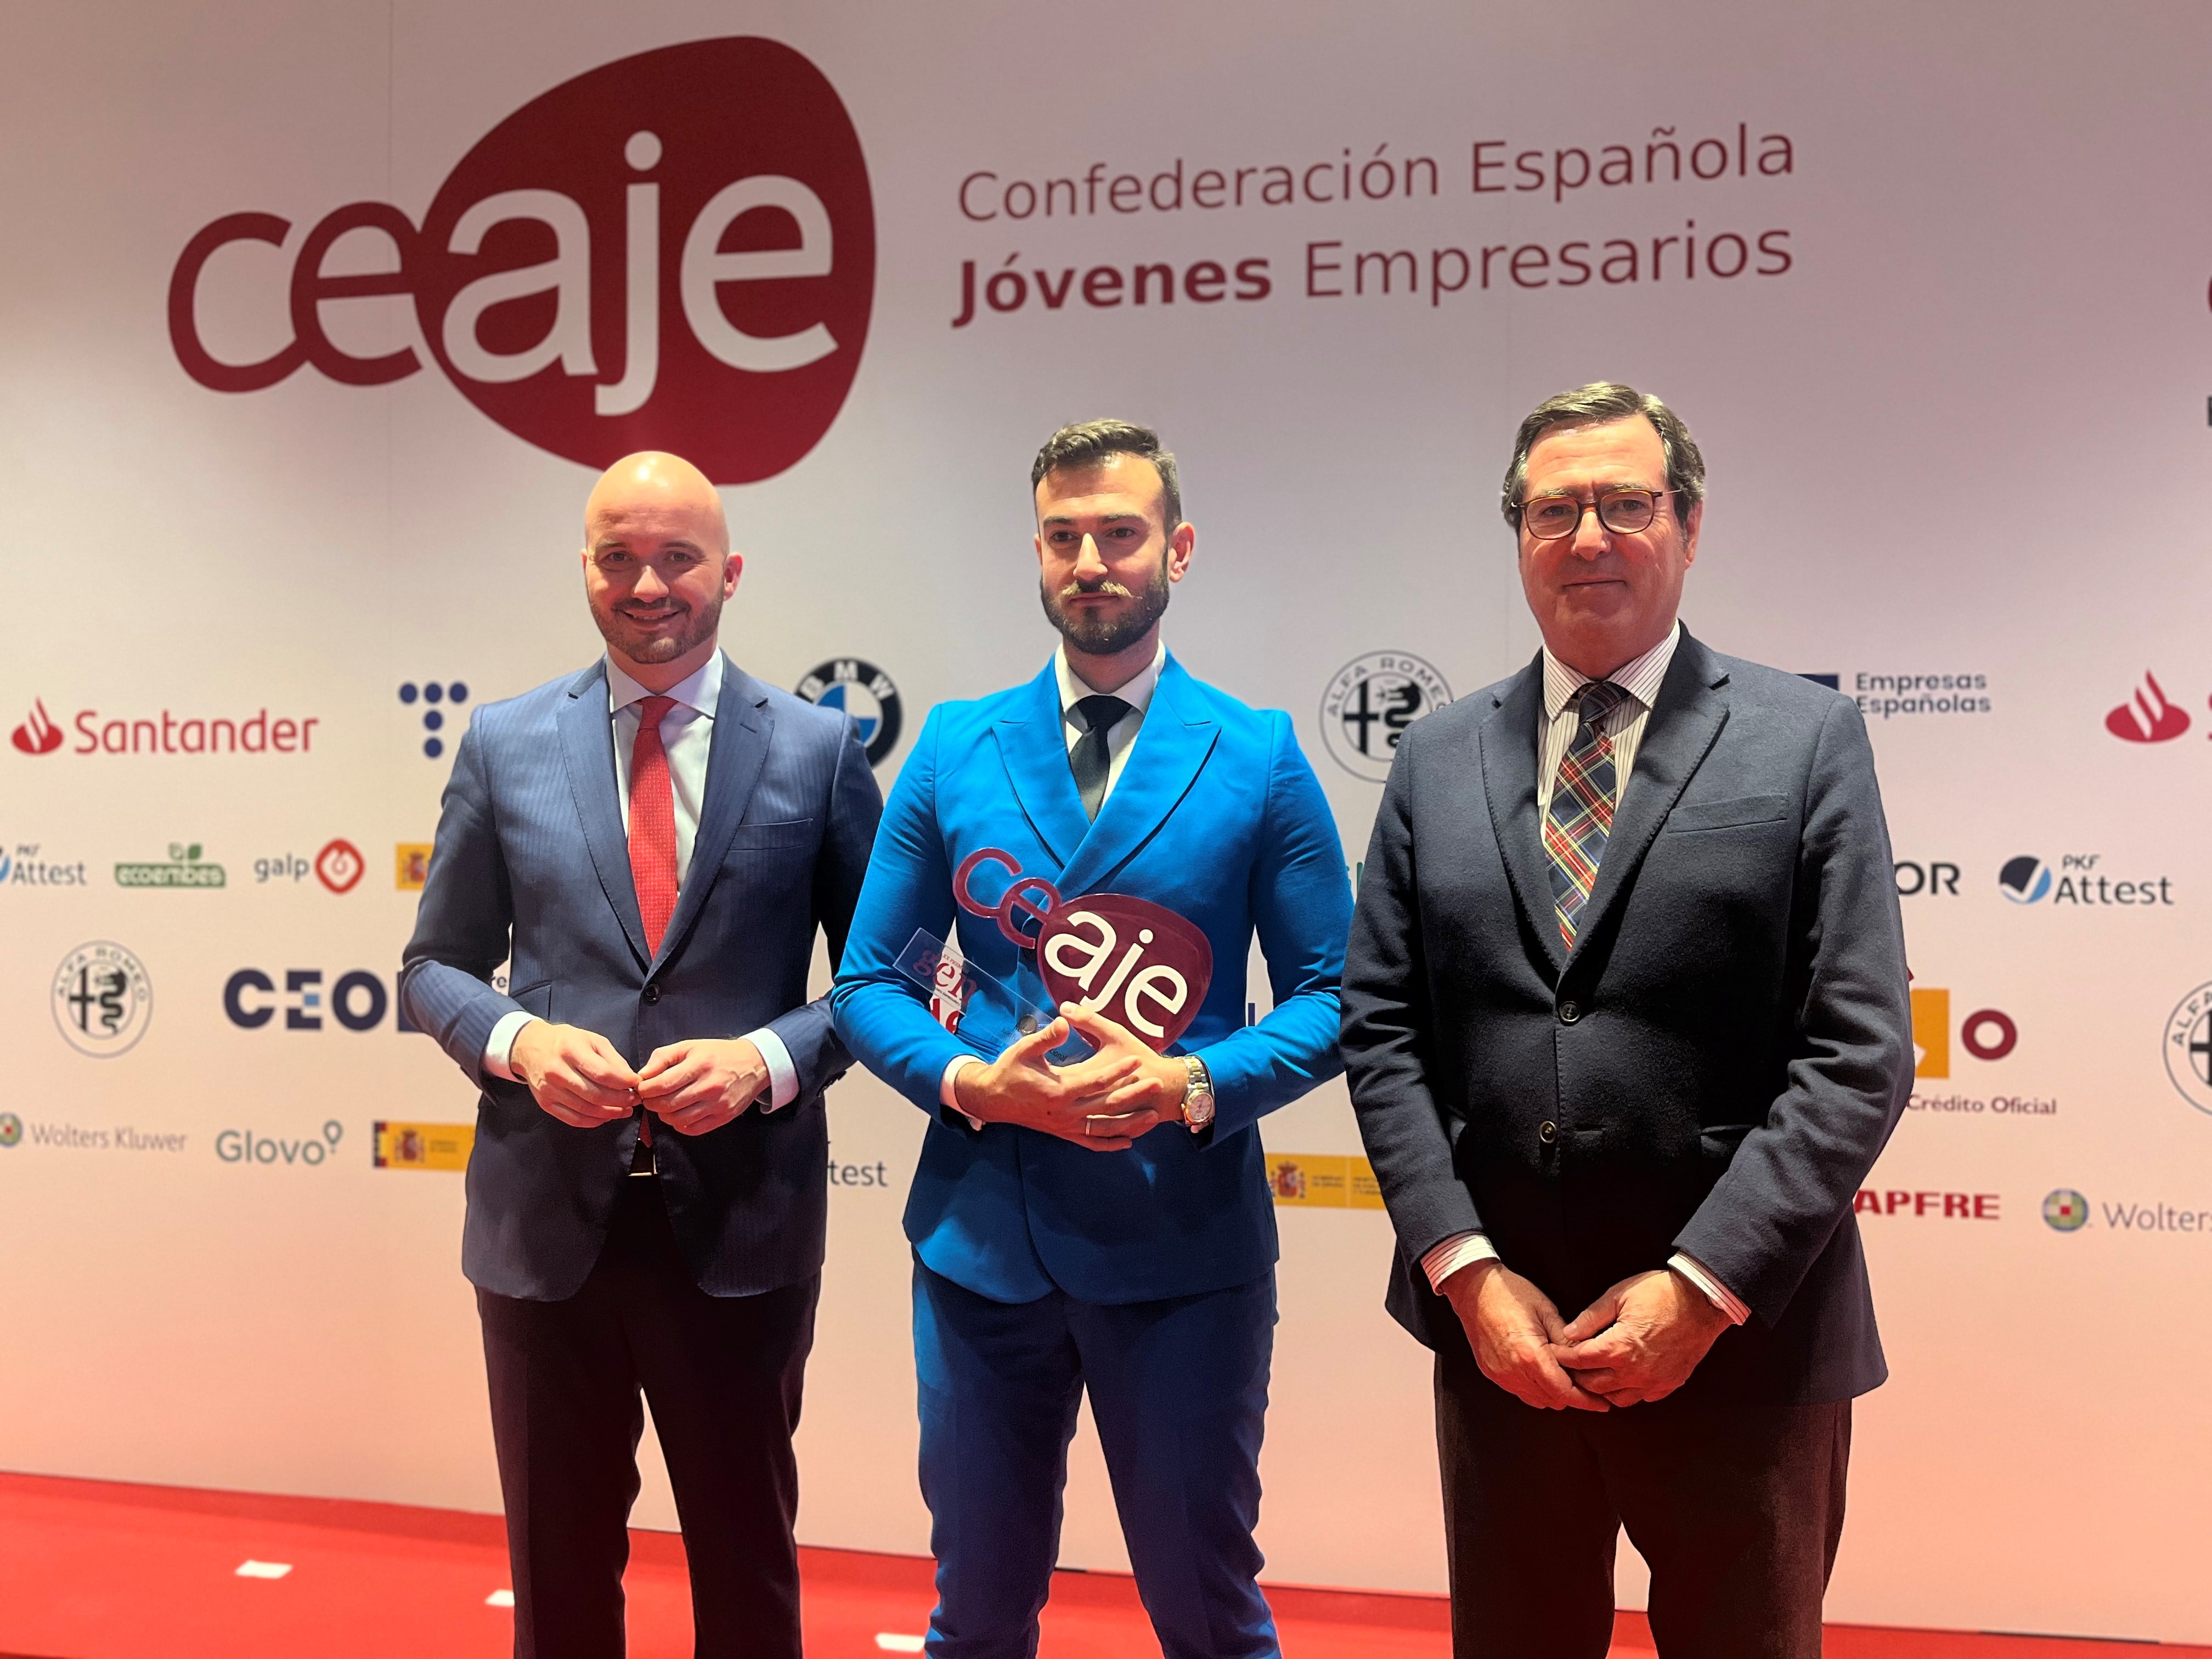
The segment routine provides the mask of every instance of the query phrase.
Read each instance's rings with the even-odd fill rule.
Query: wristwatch
[[[1194,1055],[1182,1057],[1188,1073],[1187,1091],[1182,1104],[1182,1119],[1194,1134],[1206,1129],[1213,1121],[1216,1108],[1210,1075],[1204,1062]]]

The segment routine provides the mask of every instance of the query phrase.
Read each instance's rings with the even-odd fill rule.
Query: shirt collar
[[[1152,663],[1109,694],[1121,699],[1140,714],[1147,709],[1164,665],[1166,652],[1164,638],[1159,643]],[[1054,659],[1063,719],[1082,698],[1099,694],[1079,678],[1071,667],[1064,642],[1056,651]]]
[[[712,720],[715,714],[723,682],[723,655],[718,649],[701,668],[663,693],[653,693],[637,683],[617,665],[611,653],[606,659],[610,714],[617,713],[636,702],[656,695],[666,696]]]
[[[1679,618],[1660,643],[1607,677],[1648,711],[1654,703],[1680,636]],[[1576,692],[1591,678],[1559,660],[1547,644],[1542,652],[1546,719],[1556,719]]]

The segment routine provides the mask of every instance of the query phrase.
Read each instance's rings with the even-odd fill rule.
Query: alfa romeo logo
[[[2183,1097],[2199,1110],[2212,1114],[2212,983],[2197,987],[2176,1007],[2167,1021],[2164,1041],[2165,1064],[2168,1077]]]
[[[143,1037],[150,1021],[153,1000],[149,977],[143,963],[125,947],[107,940],[82,945],[63,959],[52,978],[50,1000],[54,1019],[65,1039],[80,1052],[95,1058],[109,1058],[127,1051]]]
[[[1376,652],[1358,658],[1336,672],[1322,700],[1320,723],[1328,752],[1347,770],[1370,781],[1385,781],[1400,738],[1408,726],[1451,701],[1452,692],[1439,671],[1422,659],[1404,652]]]

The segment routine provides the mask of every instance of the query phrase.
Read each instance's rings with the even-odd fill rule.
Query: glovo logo
[[[336,343],[324,321],[350,301],[398,295],[411,298],[422,344],[463,395],[506,430],[560,456],[598,468],[641,447],[675,449],[726,485],[775,477],[808,453],[832,423],[854,381],[869,323],[876,267],[872,195],[857,131],[836,91],[809,59],[776,41],[742,36],[672,46],[600,66],[548,91],[497,125],[453,168],[418,224],[388,203],[339,205],[306,231],[270,212],[233,212],[204,227],[182,250],[170,281],[167,324],[179,362],[196,382],[218,392],[257,392],[309,366],[341,384],[368,387],[403,379],[423,367],[416,346],[364,357]],[[258,362],[218,358],[199,328],[204,295],[268,254],[260,243],[289,256],[290,343]],[[325,271],[336,244],[366,231],[389,246],[384,270]]]

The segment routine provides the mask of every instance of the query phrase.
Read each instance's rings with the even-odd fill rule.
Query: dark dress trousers
[[[806,982],[817,927],[838,958],[872,847],[881,799],[852,721],[745,676],[726,659],[693,854],[659,951],[648,951],[631,875],[604,664],[476,712],[455,760],[398,995],[410,1019],[437,1041],[481,1091],[468,1185],[462,1266],[478,1291],[515,1583],[518,1655],[611,1659],[623,1652],[622,1586],[643,1391],[659,1431],[690,1559],[699,1654],[799,1655],[795,1468],[791,1448],[827,1230],[826,1090],[851,1064],[823,1000],[809,1002]],[[773,1113],[757,1107],[706,1134],[655,1133],[650,1178],[631,1175],[640,1120],[576,1129],[542,1111],[526,1088],[483,1068],[491,1029],[514,1010],[599,1032],[635,1066],[664,1043],[768,1029],[783,1042],[798,1077],[798,1097]],[[491,975],[510,957],[510,992],[493,988]]]
[[[1653,1624],[1665,1651],[1700,1655],[1817,1653],[1819,1603],[1839,1525],[1849,1401],[1887,1376],[1851,1200],[1905,1107],[1912,1069],[1905,964],[1890,849],[1865,728],[1853,702],[1798,677],[1711,652],[1684,632],[1657,695],[1571,951],[1559,939],[1536,805],[1542,661],[1411,726],[1400,743],[1365,865],[1346,965],[1344,1042],[1353,1105],[1398,1237],[1387,1306],[1435,1351],[1458,1652],[1567,1658],[1606,1651],[1613,1540],[1622,1519],[1654,1567]],[[1508,1267],[1535,1282],[1570,1318],[1613,1283],[1686,1252],[1749,1306],[1749,1322],[1726,1332],[1676,1395],[1603,1415],[1528,1408],[1480,1376],[1455,1312],[1428,1287],[1419,1258],[1448,1237],[1484,1231]]]

